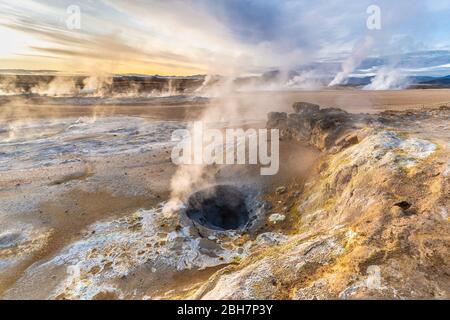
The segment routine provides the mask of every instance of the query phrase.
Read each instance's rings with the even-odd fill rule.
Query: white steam
[[[12,76],[4,78],[0,81],[0,95],[11,95],[22,94],[23,90],[22,89],[17,87],[16,85],[17,77],[15,76]]]
[[[84,86],[82,91],[81,89],[81,93],[96,96],[103,96],[110,92],[112,87],[113,79],[111,76],[91,76],[85,79],[84,78],[83,84]]]
[[[30,90],[32,94],[37,94],[47,96],[60,96],[73,95],[78,94],[79,90],[76,85],[76,83],[73,78],[67,77],[56,77],[48,83],[41,82],[35,86]]]
[[[399,90],[407,88],[410,84],[410,82],[406,75],[397,69],[386,67],[382,67],[384,68],[379,69],[376,75],[372,80],[370,84],[367,85],[362,89],[367,90]]]
[[[339,85],[344,83],[348,76],[360,65],[364,58],[366,58],[372,48],[374,44],[374,39],[368,35],[362,42],[357,43],[353,50],[352,54],[342,63],[341,70],[329,84],[329,86]]]
[[[310,90],[319,89],[323,87],[324,86],[323,81],[320,76],[317,75],[315,71],[308,71],[300,74],[287,81],[285,85],[287,88],[298,89]]]

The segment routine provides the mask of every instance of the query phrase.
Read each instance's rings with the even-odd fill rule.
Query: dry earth
[[[3,120],[40,121],[44,119],[63,120],[77,127],[77,117],[95,116],[99,119],[124,119],[132,126],[136,120],[141,129],[115,132],[127,126],[121,122],[115,127],[76,137],[84,141],[105,141],[128,147],[136,137],[145,142],[154,135],[146,124],[161,121],[183,121],[197,118],[205,109],[218,108],[231,102],[240,106],[243,115],[255,120],[263,119],[268,111],[289,111],[294,101],[307,101],[342,108],[348,111],[374,113],[389,109],[400,110],[373,116],[354,116],[337,111],[336,121],[319,126],[310,121],[311,133],[295,123],[289,128],[280,123],[283,133],[281,174],[273,179],[260,181],[253,168],[214,170],[214,182],[252,181],[262,186],[263,195],[258,228],[239,233],[224,233],[206,238],[188,221],[181,219],[177,209],[166,213],[160,205],[170,198],[170,182],[177,169],[170,161],[170,145],[146,146],[137,153],[135,149],[80,155],[74,163],[56,153],[48,163],[7,162],[10,167],[0,172],[0,294],[2,298],[38,299],[173,298],[286,298],[291,299],[385,297],[390,298],[450,298],[449,181],[449,109],[441,106],[450,102],[450,90],[414,90],[390,92],[333,91],[290,93],[242,93],[228,99],[213,99],[211,106],[121,106],[117,107],[41,106],[2,107]],[[50,137],[59,137],[60,131],[42,133]],[[297,120],[311,121],[308,115],[299,115]],[[29,136],[28,141],[38,141],[39,137]],[[2,143],[0,154],[6,150]]]

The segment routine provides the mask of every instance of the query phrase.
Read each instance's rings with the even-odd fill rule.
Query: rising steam
[[[357,43],[353,50],[352,54],[342,63],[341,70],[329,84],[329,86],[333,86],[343,84],[349,75],[360,65],[364,58],[366,58],[372,48],[374,44],[374,39],[368,35],[362,42]]]
[[[399,90],[407,88],[410,84],[410,80],[402,72],[397,69],[392,68],[388,67],[384,67],[379,69],[376,75],[372,80],[370,84],[367,85],[362,89],[367,90]]]

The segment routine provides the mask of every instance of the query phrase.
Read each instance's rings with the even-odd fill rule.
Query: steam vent
[[[238,188],[228,185],[219,185],[203,189],[194,193],[189,197],[186,214],[193,221],[207,228],[215,230],[234,230],[244,228],[249,219],[249,213],[247,209],[244,196]]]

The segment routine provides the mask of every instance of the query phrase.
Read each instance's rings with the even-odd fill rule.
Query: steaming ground
[[[168,100],[77,100],[73,98],[41,98],[1,97],[0,157],[0,296],[4,298],[72,298],[78,299],[125,298],[158,298],[182,296],[204,281],[217,270],[248,255],[245,237],[241,239],[242,248],[232,247],[225,238],[219,248],[185,229],[177,227],[172,216],[166,216],[161,207],[171,196],[171,181],[178,168],[170,162],[170,134],[173,130],[186,127],[190,121],[201,118],[202,113],[220,115],[216,120],[223,126],[244,123],[250,126],[263,126],[267,111],[287,111],[295,101],[308,101],[327,106],[340,107],[348,111],[373,113],[389,109],[404,109],[443,105],[450,102],[450,90],[365,91],[351,90],[325,90],[297,92],[243,92],[224,98],[198,99],[173,97]],[[238,172],[215,172],[218,179],[267,185],[280,184],[298,168],[298,158],[307,154],[314,160],[314,152],[282,144],[283,167],[280,175],[272,180],[261,181],[254,168],[239,168]],[[282,234],[276,240],[283,241]]]

